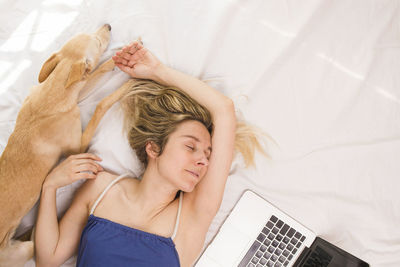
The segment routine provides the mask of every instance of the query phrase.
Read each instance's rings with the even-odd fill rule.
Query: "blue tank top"
[[[97,267],[107,266],[118,267],[157,267],[161,266],[166,267],[180,267],[179,257],[174,244],[173,239],[176,235],[182,202],[182,191],[180,194],[179,205],[175,228],[172,237],[165,237],[143,231],[133,228],[93,215],[94,210],[105,194],[111,187],[114,184],[128,175],[121,175],[107,186],[107,187],[95,202],[92,208],[86,225],[83,230],[81,237],[78,251],[77,266],[82,267],[96,266]]]

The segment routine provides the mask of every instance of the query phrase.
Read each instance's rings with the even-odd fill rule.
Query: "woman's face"
[[[191,120],[185,121],[178,125],[177,129],[170,135],[162,153],[156,160],[157,164],[158,172],[177,188],[185,192],[191,192],[197,184],[204,176],[206,174],[211,153],[211,138],[209,132],[203,124],[198,121]]]

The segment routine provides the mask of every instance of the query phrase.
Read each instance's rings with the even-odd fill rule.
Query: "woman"
[[[61,264],[78,250],[77,266],[192,266],[202,249],[207,231],[221,204],[225,185],[233,158],[236,126],[236,120],[233,102],[222,94],[197,79],[165,66],[140,43],[135,42],[116,53],[113,60],[119,68],[134,78],[147,79],[146,81],[132,81],[132,91],[125,101],[126,116],[131,146],[145,166],[145,170],[141,180],[128,178],[124,175],[120,176],[105,172],[98,163],[101,159],[94,155],[88,153],[71,156],[54,169],[48,176],[43,185],[35,236],[36,258],[37,266],[57,266]],[[59,223],[56,216],[56,189],[80,179],[88,179],[78,191],[70,207]],[[168,86],[179,87],[179,91]]]

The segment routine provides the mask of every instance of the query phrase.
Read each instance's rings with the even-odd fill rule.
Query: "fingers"
[[[115,53],[117,54],[111,58],[114,60],[115,64],[120,64],[132,67],[134,66],[136,62],[134,61],[141,57],[134,56],[136,55],[138,51],[140,52],[140,50],[144,49],[143,43],[142,42],[140,38],[139,39],[126,46],[125,46],[119,51]],[[139,53],[143,55],[144,53]]]
[[[96,155],[95,155],[91,153],[80,153],[82,154],[78,154],[70,156],[70,158],[81,159],[90,159],[98,161],[101,161],[102,159]]]
[[[132,61],[133,55],[130,51],[132,49],[129,47],[124,47],[122,51],[117,52],[113,59],[115,63],[116,64],[120,64],[125,65],[131,67],[133,67],[135,63],[136,62]]]
[[[141,42],[137,41],[135,41],[130,44],[130,45],[126,47],[126,51],[131,54],[133,55],[134,54],[139,50],[143,48],[144,48]]]
[[[96,174],[100,172],[105,170],[95,161],[101,161],[101,158],[93,154],[89,153],[81,153],[83,154],[79,154],[72,156],[69,157],[71,171],[79,176],[80,176],[79,173],[89,173]]]
[[[131,59],[132,54],[130,52],[130,48],[128,47],[124,47],[122,50],[122,51],[117,52],[116,55],[128,61]]]
[[[100,170],[102,170],[102,167],[95,161],[91,159],[75,159],[73,162],[74,165],[77,166],[88,164],[92,164],[93,165]]]
[[[80,172],[91,172],[95,174],[96,174],[101,171],[103,171],[103,168],[98,165],[96,165],[92,163],[84,163],[86,164],[81,164],[77,166],[75,166],[73,170],[77,173]]]
[[[145,48],[143,47],[139,49],[138,50],[133,56],[132,54],[132,58],[133,60],[137,60],[143,58],[144,58],[144,57],[148,50]]]
[[[117,52],[115,56],[112,57],[112,60],[113,58],[115,64],[118,64],[127,65],[128,61],[129,60],[124,59],[121,55],[121,52]]]
[[[132,69],[132,68],[123,64],[117,63],[114,64],[123,71],[127,73],[130,73]]]
[[[81,153],[83,154],[71,155],[65,160],[57,166],[47,175],[45,183],[46,183],[46,186],[58,188],[68,185],[78,180],[83,179],[95,179],[98,173],[104,170],[97,162],[102,160],[101,158],[93,154],[89,153]]]

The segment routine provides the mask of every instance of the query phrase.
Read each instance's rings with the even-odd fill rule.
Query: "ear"
[[[65,87],[67,88],[73,84],[74,83],[84,79],[85,74],[88,72],[88,65],[86,60],[82,60],[78,62],[75,62],[71,67],[70,71]]]
[[[39,74],[39,78],[38,79],[39,83],[41,83],[45,80],[47,79],[47,78],[55,68],[59,62],[60,61],[59,57],[57,53],[55,53],[44,63]]]
[[[151,141],[147,143],[145,149],[146,147],[146,150],[147,156],[153,159],[157,158],[159,154],[159,150],[158,145],[157,145],[152,141]]]

